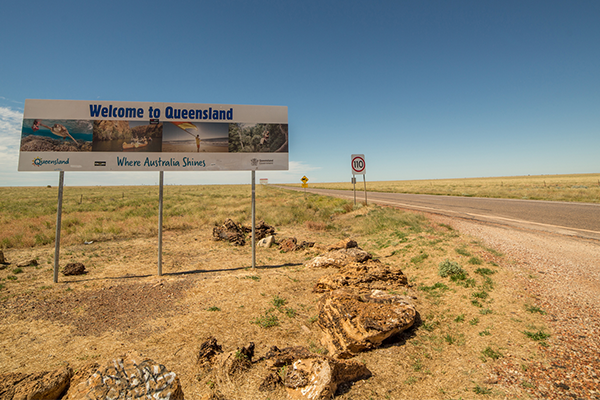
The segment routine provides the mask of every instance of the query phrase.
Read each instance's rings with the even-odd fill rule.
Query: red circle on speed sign
[[[360,155],[362,156],[356,156],[352,158],[352,169],[353,173],[358,174],[363,173],[366,167],[366,162],[365,164],[364,156]]]

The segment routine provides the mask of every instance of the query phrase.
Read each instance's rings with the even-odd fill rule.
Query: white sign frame
[[[366,173],[366,163],[364,154],[354,154],[352,155],[351,156],[351,164],[352,174],[355,175],[365,175]],[[360,164],[360,163],[362,163],[362,169]]]
[[[223,171],[289,170],[289,142],[287,106],[273,106],[141,102],[26,99],[25,106],[18,167],[19,171]],[[106,131],[96,127],[107,121],[122,127],[129,123],[129,141],[121,136],[122,149],[116,141],[113,147],[104,146],[106,142],[118,140],[112,138],[106,139]],[[192,135],[185,140],[187,148],[180,144],[169,146],[170,151],[165,151],[165,134],[174,139],[186,133]],[[79,134],[70,126],[81,126],[83,133]],[[203,133],[217,135],[213,137],[200,138]],[[203,140],[207,143],[205,151],[201,151]],[[138,132],[138,136],[132,136],[132,132]]]

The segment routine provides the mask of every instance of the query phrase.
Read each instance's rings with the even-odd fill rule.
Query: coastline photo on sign
[[[170,122],[166,122],[163,127],[162,152],[185,152],[189,153],[196,152],[228,152],[229,128],[229,123]]]
[[[93,120],[93,141],[92,150],[95,152],[161,152],[163,125],[162,123],[150,124],[146,122],[138,121],[104,120]]]
[[[92,151],[92,126],[91,121],[85,120],[73,120],[51,119],[46,120],[38,119],[24,119],[21,134],[21,143],[20,150],[28,152],[83,152]]]
[[[229,153],[236,153],[246,152],[255,153],[288,153],[288,124],[267,124],[261,123],[257,124],[229,123]]]

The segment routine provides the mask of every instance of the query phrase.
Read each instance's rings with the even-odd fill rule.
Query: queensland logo
[[[259,160],[255,158],[254,158],[250,160],[252,166],[257,166],[259,162]]]
[[[44,165],[68,165],[69,163],[69,158],[65,159],[67,160],[55,159],[49,160],[45,160],[39,157],[37,157],[32,160],[32,165],[40,167]]]

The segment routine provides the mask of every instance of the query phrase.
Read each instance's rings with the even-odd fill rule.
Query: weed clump
[[[441,277],[457,277],[459,281],[466,279],[467,274],[465,270],[456,262],[447,259],[440,263],[438,272]]]

